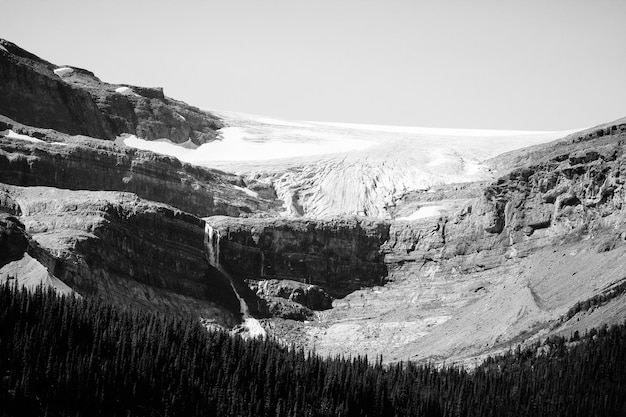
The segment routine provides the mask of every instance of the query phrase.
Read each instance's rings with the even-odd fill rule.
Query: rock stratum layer
[[[176,143],[190,141],[197,145],[216,139],[216,130],[224,126],[216,116],[165,96],[162,89],[110,84],[103,82],[89,71],[74,67],[58,67],[24,50],[13,43],[0,39],[0,80],[0,113],[19,122],[33,127],[48,128],[73,135],[82,135],[111,140],[124,133],[133,134],[149,140],[166,138]]]
[[[291,280],[320,286],[336,297],[341,297],[362,287],[382,284],[387,273],[380,246],[388,239],[388,224],[370,219],[362,218],[348,218],[327,220],[299,219],[257,219],[253,218],[239,219],[228,217],[212,217],[207,219],[207,223],[215,230],[219,248],[219,262],[241,278],[259,280],[273,279]]]
[[[225,325],[233,325],[236,321],[237,301],[228,282],[209,266],[204,249],[204,220],[166,205],[143,200],[130,193],[94,191],[73,191],[44,187],[25,187],[1,186],[0,191],[6,201],[14,201],[19,207],[24,230],[10,216],[1,221],[3,244],[6,236],[11,237],[12,246],[28,253],[29,257],[38,261],[51,275],[82,295],[98,295],[119,304],[136,304],[165,311],[186,311]],[[33,276],[22,276],[19,266],[12,268],[10,262],[5,262],[5,275],[10,275],[19,282],[33,280]],[[22,244],[25,238],[21,233],[27,233],[30,241],[27,245]],[[19,263],[22,253],[9,259]]]
[[[79,136],[69,136],[49,130],[31,128],[0,116],[0,180],[5,183],[23,186],[47,186],[79,190],[103,190],[132,192],[145,199],[166,203],[199,216],[226,214],[234,216],[253,212],[270,210],[281,205],[276,199],[272,189],[261,184],[246,184],[240,176],[183,163],[171,157],[117,145],[111,142]],[[241,189],[247,185],[256,186],[268,198],[252,198]],[[22,139],[9,136],[8,131],[14,131],[27,137]]]

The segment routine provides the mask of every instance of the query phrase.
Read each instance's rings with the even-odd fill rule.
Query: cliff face
[[[333,303],[333,309],[322,312],[319,323],[304,326],[307,341],[323,354],[352,353],[385,354],[388,360],[463,360],[508,349],[511,344],[537,340],[553,334],[568,336],[575,331],[583,332],[589,328],[623,321],[626,317],[626,298],[615,295],[626,278],[623,267],[626,257],[626,211],[624,142],[626,134],[620,120],[567,138],[534,151],[504,156],[511,166],[520,166],[486,188],[478,198],[468,194],[456,199],[444,188],[428,196],[428,203],[442,207],[439,215],[414,221],[390,222],[389,239],[381,246],[389,276],[384,287],[371,290],[359,290]],[[577,305],[588,305],[598,299],[607,300],[586,311],[575,310]],[[429,201],[439,194],[443,197],[438,201]]]
[[[585,234],[593,232],[592,227],[618,227],[623,215],[625,196],[623,185],[626,179],[624,175],[624,142],[626,138],[626,124],[624,119],[617,122],[572,135],[560,143],[543,147],[543,157],[533,164],[515,170],[487,189],[485,195],[491,204],[495,227],[491,231],[496,233],[506,231],[513,243],[523,241],[525,236],[530,236],[539,229],[548,229],[551,235]]]
[[[509,257],[526,256],[535,249],[556,243],[582,239],[600,232],[611,235],[609,229],[621,230],[626,195],[623,185],[626,180],[624,176],[624,141],[626,137],[626,125],[619,122],[572,135],[557,143],[542,146],[535,154],[535,158],[528,157],[528,150],[520,151],[521,156],[509,154],[502,157],[510,164],[514,158],[520,167],[503,176],[495,183],[486,186],[479,198],[466,198],[455,202],[455,211],[418,222],[394,222],[391,226],[389,242],[385,245],[388,263],[443,261],[456,258],[471,259],[467,264],[477,268],[490,269]]]
[[[206,221],[215,231],[215,238],[219,240],[219,262],[241,278],[252,279],[283,279],[318,285],[336,297],[341,297],[363,286],[381,285],[386,275],[386,269],[380,247],[388,237],[388,224],[363,218],[350,218],[327,220],[252,219],[238,219],[223,217],[212,217]]]
[[[57,132],[30,128],[0,116],[0,182],[23,186],[37,185],[79,190],[105,190],[133,192],[143,198],[172,205],[190,213],[200,216],[220,214],[237,215],[254,211],[266,211],[280,206],[269,189],[266,194],[269,198],[253,198],[235,187],[246,185],[241,178],[235,175],[182,163],[175,158],[115,145],[111,142],[83,137],[70,137]],[[8,128],[32,136],[30,141],[1,136]]]
[[[174,158],[128,148],[109,140],[123,133],[200,144],[212,140],[222,123],[212,115],[166,97],[161,89],[104,83],[88,71],[73,67],[59,68],[1,39],[0,76],[0,229],[0,279],[16,279],[21,283],[47,283],[61,289],[169,312],[185,311],[230,327],[239,319],[239,296],[250,315],[273,315],[265,324],[284,340],[314,347],[320,354],[385,354],[385,360],[461,360],[504,350],[516,343],[622,321],[626,318],[625,284],[626,244],[625,138],[626,119],[589,129],[553,143],[508,153],[487,162],[492,169],[503,173],[494,184],[436,185],[441,177],[440,155],[412,159],[431,149],[429,139],[394,138],[394,145],[383,152],[362,149],[329,157],[325,163],[296,166],[276,162],[271,175],[247,180],[237,175],[184,164]],[[275,181],[284,201],[299,215],[323,214],[336,202],[360,212],[415,220],[381,221],[360,217],[319,220],[259,217],[274,214],[281,206],[269,181]],[[460,158],[457,151],[445,155],[455,161],[446,181],[491,177],[492,173],[478,170],[483,160]],[[277,130],[252,123],[246,128],[262,142]],[[301,124],[282,131],[282,137],[301,139]],[[410,146],[406,161],[380,173]],[[327,180],[338,173],[349,173],[350,182]],[[488,137],[479,139],[482,147],[495,154]],[[227,214],[232,217],[209,217],[206,224],[199,217]],[[67,134],[86,134],[109,141]],[[381,186],[385,193],[369,193]]]
[[[51,275],[59,279],[82,295],[96,295],[120,304],[139,304],[149,308],[173,312],[186,311],[228,326],[235,323],[239,304],[228,282],[209,266],[204,251],[204,223],[201,219],[168,206],[143,200],[132,194],[113,192],[72,191],[43,187],[21,187],[3,186],[2,193],[7,194],[19,205],[25,230],[34,240],[28,247],[28,254],[45,266]],[[16,226],[3,227],[3,236],[15,232]]]
[[[190,140],[197,145],[216,139],[216,130],[224,126],[217,117],[181,102],[164,96],[162,89],[110,84],[101,81],[91,72],[76,67],[64,67],[59,71],[58,67],[22,49],[10,42],[0,39],[0,68],[0,113],[17,121],[34,127],[47,128],[74,135],[78,134],[110,140],[124,133],[134,134],[148,140],[166,138],[178,143]]]

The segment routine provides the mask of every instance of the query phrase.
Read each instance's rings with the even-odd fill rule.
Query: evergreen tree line
[[[407,363],[383,366],[380,358],[371,363],[367,357],[345,358],[325,358],[297,349],[284,347],[270,340],[246,340],[221,332],[208,332],[193,319],[112,306],[96,299],[81,299],[71,296],[60,296],[49,290],[25,291],[5,283],[0,288],[0,415],[9,416],[394,416],[626,416],[626,325],[605,328],[568,342],[563,338],[551,338],[541,345],[489,359],[474,370]]]

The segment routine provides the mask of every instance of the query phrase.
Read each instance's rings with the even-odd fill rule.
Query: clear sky
[[[203,108],[237,111],[291,119],[433,127],[556,130],[584,127],[626,116],[626,0],[443,0],[439,1],[395,0],[220,0],[144,0],[3,0],[0,35],[51,62],[87,68],[106,82],[165,87],[165,94]]]

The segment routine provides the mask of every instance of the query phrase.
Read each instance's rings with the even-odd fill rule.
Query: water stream
[[[228,279],[231,287],[240,304],[240,312],[242,316],[243,322],[241,326],[243,331],[251,337],[266,337],[265,331],[261,325],[250,313],[249,307],[245,300],[238,291],[233,276],[221,265],[220,258],[220,234],[219,230],[215,229],[208,223],[207,219],[205,219],[204,245],[207,262],[214,267],[224,276]]]

